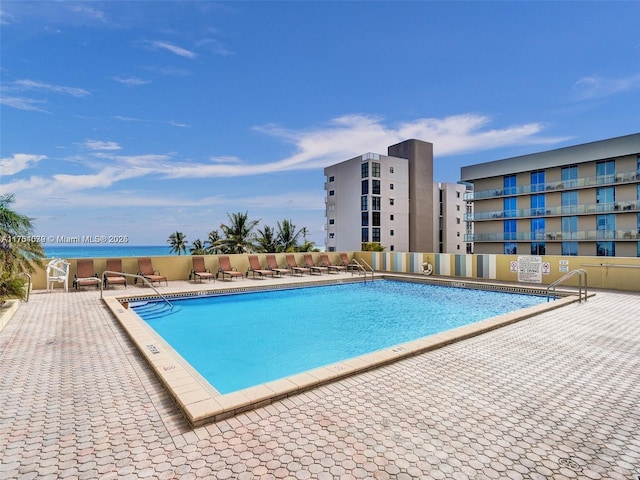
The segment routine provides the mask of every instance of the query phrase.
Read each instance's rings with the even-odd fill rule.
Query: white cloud
[[[48,158],[44,155],[21,154],[15,154],[10,157],[7,157],[0,159],[0,175],[14,175],[33,166],[42,160]]]
[[[582,100],[603,97],[620,93],[640,88],[640,74],[636,74],[620,78],[606,78],[598,76],[589,76],[581,78],[575,82],[573,89],[577,99]]]
[[[43,82],[34,81],[32,80],[25,79],[16,81],[12,83],[18,88],[22,90],[37,90],[69,95],[76,97],[82,97],[90,95],[91,93],[85,89],[73,87],[68,87],[48,84]]]
[[[122,149],[118,143],[111,141],[87,140],[84,144],[85,148],[92,150],[109,151],[118,150]]]
[[[187,58],[193,59],[197,57],[196,53],[165,41],[153,41],[149,43],[154,47],[166,50],[179,56]]]
[[[46,104],[46,101],[34,99],[23,97],[17,97],[2,95],[0,95],[0,104],[4,105],[21,110],[30,111],[36,111],[44,113],[51,113],[39,105]]]
[[[113,80],[128,86],[138,86],[147,84],[152,82],[149,80],[145,80],[135,77],[120,76],[122,75],[114,77],[113,76]]]

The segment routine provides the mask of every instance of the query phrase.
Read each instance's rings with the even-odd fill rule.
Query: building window
[[[332,217],[332,219],[329,219],[329,224],[332,225],[336,222],[335,221]]]
[[[577,165],[562,167],[561,174],[562,188],[572,188],[577,186],[578,174],[578,169]]]
[[[606,211],[610,211],[614,209],[615,201],[615,187],[605,187],[601,188],[596,188],[596,197],[597,211],[601,212]]]
[[[375,242],[380,243],[381,239],[380,234],[380,230],[382,230],[378,227],[374,227],[373,229],[372,227],[372,242]]]
[[[392,182],[390,185],[390,190],[394,190],[394,185]]]
[[[562,207],[561,210],[563,214],[573,214],[577,213],[578,205],[578,191],[570,191],[568,192],[562,192],[561,197],[561,203]]]
[[[394,203],[394,198],[391,198],[389,199],[390,205],[394,205],[395,201]]]
[[[368,162],[365,162],[361,164],[361,178],[366,178],[369,176],[368,171],[368,166],[369,166]]]
[[[531,244],[531,255],[544,255],[546,250],[546,245],[544,241],[546,233],[546,219],[542,218],[531,219],[531,239],[533,240]]]
[[[615,243],[611,241],[597,241],[596,244],[597,252],[597,256],[615,256]]]
[[[504,176],[503,182],[504,192],[503,190],[504,195],[516,194],[516,176],[514,175]]]
[[[335,191],[334,190],[330,190],[329,192],[329,196],[333,196],[335,195]]]
[[[456,224],[461,224],[461,220],[460,218],[456,218]]]
[[[531,255],[545,255],[546,247],[546,246],[545,242],[532,242],[531,247]]]
[[[598,184],[613,183],[615,179],[615,160],[608,160],[604,161],[600,161],[596,163],[596,183]]]
[[[390,245],[390,251],[394,251],[394,245]]]
[[[460,205],[456,205],[456,210],[458,211],[462,210],[461,209]]]
[[[539,216],[545,214],[545,206],[546,202],[544,194],[537,194],[535,195],[531,195],[530,199],[531,213],[532,216]]]
[[[537,192],[545,190],[545,171],[536,171],[531,173],[531,192]]]
[[[369,213],[367,212],[361,212],[361,226],[368,226],[369,224]]]
[[[327,207],[327,211],[330,212],[336,211],[335,210],[335,204],[328,204]]]
[[[380,178],[380,163],[376,162],[372,162],[372,177]]]
[[[515,197],[509,197],[503,199],[503,203],[504,215],[505,218],[513,217],[517,217],[517,202]]]
[[[456,236],[459,237],[461,236],[461,233],[460,232],[456,232]]]
[[[516,240],[517,224],[516,220],[505,220],[503,223],[504,240]]]
[[[460,192],[456,192],[456,197],[458,198],[462,197],[461,196]]]
[[[390,236],[394,236],[394,231],[392,228],[390,231]]]
[[[368,204],[367,206],[368,201],[368,197],[365,195],[366,196],[361,196],[361,211],[365,211],[368,210]]]
[[[615,214],[606,214],[602,215],[596,215],[596,224],[597,232],[596,239],[611,239],[615,238],[615,224],[616,226],[615,218],[616,218]]]
[[[509,255],[513,255],[517,254],[517,244],[513,242],[506,242],[504,245],[504,254]]]
[[[361,242],[365,242],[365,243],[369,241],[368,239],[369,235],[369,229],[367,228],[362,228],[361,231]]]
[[[372,194],[376,195],[380,195],[380,191],[381,189],[380,185],[380,180],[372,180]]]
[[[563,217],[561,221],[561,227],[562,231],[561,234],[561,238],[568,239],[572,240],[577,238],[578,228],[578,216],[569,216],[567,217]]]
[[[369,181],[367,180],[362,180],[361,185],[361,195],[367,195],[369,192]]]
[[[372,196],[372,210],[377,211],[379,211],[381,208],[381,197],[378,197]]]
[[[394,168],[395,167],[391,166],[389,168],[389,173],[393,174],[394,172]],[[638,161],[640,162],[640,160]],[[640,165],[640,163],[638,164]],[[639,168],[640,170],[640,167]]]
[[[390,221],[393,221],[394,219],[394,214],[391,214],[390,217]],[[640,217],[639,218],[640,220]]]
[[[330,182],[334,182],[335,179],[334,176],[330,176],[328,180]]]
[[[460,246],[461,245],[457,244],[457,250],[460,250]]]
[[[335,233],[329,233],[329,238],[332,239],[335,237]]]
[[[380,212],[374,212],[376,211],[372,212],[372,225],[375,226],[381,226],[380,219],[381,221]]]
[[[566,256],[577,256],[578,254],[578,242],[574,241],[563,241],[561,247],[561,255]]]

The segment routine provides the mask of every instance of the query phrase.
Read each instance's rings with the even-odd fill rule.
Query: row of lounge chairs
[[[219,256],[219,270],[215,273],[206,267],[204,256],[192,256],[192,269],[189,275],[189,280],[198,281],[216,279],[220,277],[230,279],[247,277],[251,274],[252,278],[281,277],[288,274],[293,275],[336,273],[349,270],[352,266],[346,254],[342,253],[340,264],[332,264],[327,254],[321,254],[321,263],[316,264],[311,254],[305,254],[303,263],[298,265],[293,254],[285,254],[286,265],[279,265],[274,254],[266,254],[266,265],[261,265],[257,255],[248,255],[249,267],[245,273],[239,271],[231,265],[229,256]],[[77,259],[77,270],[73,282],[73,288],[95,286],[100,289],[101,277],[95,272],[93,259]],[[123,272],[121,259],[109,258],[106,263],[106,269],[103,276],[105,288],[117,285],[127,286],[127,278]],[[137,258],[139,270],[137,274],[151,284],[163,282],[168,285],[167,277],[154,269],[150,257]],[[134,284],[138,282],[139,277],[134,277]]]

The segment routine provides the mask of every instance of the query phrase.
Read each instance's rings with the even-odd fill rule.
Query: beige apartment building
[[[640,257],[640,133],[619,137],[527,155],[463,167],[461,171],[461,181],[473,184],[473,190],[466,193],[466,199],[473,203],[473,211],[466,214],[465,220],[473,223],[473,231],[466,239],[474,243],[474,253],[500,254]]]
[[[325,168],[326,216],[326,251],[347,251],[360,250],[365,243],[376,242],[385,247],[386,251],[407,252],[452,252],[467,253],[470,248],[464,241],[466,230],[464,214],[468,207],[463,195],[468,186],[456,184],[433,182],[433,144],[413,139],[388,147],[388,154],[368,153]]]

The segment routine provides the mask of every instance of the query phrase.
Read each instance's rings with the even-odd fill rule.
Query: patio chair
[[[200,256],[192,256],[192,269],[189,275],[189,281],[193,277],[194,281],[197,279],[201,281],[203,278],[208,280],[213,279],[215,280],[216,274],[211,273],[210,269],[206,268],[205,264],[204,257]]]
[[[288,267],[292,275],[295,273],[299,273],[301,277],[305,273],[309,273],[311,272],[310,268],[304,267],[298,265],[293,254],[287,254],[286,257]]]
[[[257,273],[261,279],[262,278],[263,280],[265,275],[269,275],[274,279],[274,271],[264,268],[260,265],[259,260],[257,255],[249,255],[248,258],[249,264],[249,268],[246,273],[247,278],[250,272],[254,280]]]
[[[267,255],[266,258],[267,264],[267,268],[269,269],[279,276],[286,274],[291,272],[288,268],[280,267],[277,262],[276,257],[275,255]]]
[[[59,258],[57,258],[52,260],[48,263],[46,271],[47,279],[47,291],[52,291],[55,283],[62,283],[65,291],[65,293],[68,289],[69,263]]]
[[[317,265],[315,263],[311,254],[304,254],[304,261],[305,261],[304,265],[308,268],[310,269],[311,273],[316,272],[321,275],[323,272],[327,272],[327,274],[329,270],[328,267]]]
[[[108,258],[106,262],[106,272],[108,272],[104,274],[104,287],[107,288],[111,285],[122,285],[127,286],[127,280],[125,276],[121,274],[123,270],[122,267],[122,260],[115,258]],[[114,272],[121,272],[119,273],[112,273]]]
[[[232,281],[234,277],[239,277],[244,279],[244,274],[231,266],[230,259],[228,256],[219,256],[219,269],[216,275],[216,279],[218,274],[222,274],[222,278],[224,281],[225,275],[229,276]]]
[[[95,285],[98,289],[100,286],[100,280],[98,274],[95,272],[93,259],[77,259],[77,273],[74,275],[73,286],[76,290],[80,287]]]
[[[336,265],[332,264],[327,254],[321,254],[321,265],[328,268],[330,274],[333,270],[335,273],[339,273],[341,271],[346,271],[347,267],[343,265]]]
[[[357,269],[357,266],[353,263],[350,260],[345,252],[340,252],[341,258],[341,266],[345,266],[347,270],[347,271]]]
[[[168,285],[167,277],[159,274],[161,273],[157,270],[154,270],[151,259],[152,258],[145,257],[141,258],[138,258],[138,262],[139,268],[138,275],[143,276],[146,280],[152,284],[158,282],[156,283],[160,283],[163,281]],[[136,284],[138,279],[134,279],[134,284]]]

